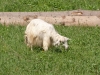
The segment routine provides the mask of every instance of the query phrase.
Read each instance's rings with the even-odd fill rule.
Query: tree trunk
[[[33,19],[39,18],[44,20],[49,23],[57,25],[61,25],[70,26],[74,25],[79,26],[77,25],[88,26],[96,26],[96,25],[100,26],[100,11],[96,11],[82,10],[75,10],[71,11],[65,11],[49,12],[0,12],[0,23],[4,25],[26,25]]]

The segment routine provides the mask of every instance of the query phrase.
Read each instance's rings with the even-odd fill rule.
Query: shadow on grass
[[[67,52],[71,49],[68,48],[67,50],[63,47],[53,47],[49,49],[52,51],[50,52],[59,53]]]
[[[40,47],[32,47],[32,51],[30,47],[27,47],[27,50],[34,52],[34,51],[38,53],[42,51],[44,50]]]
[[[27,47],[27,50],[34,52],[39,53],[44,51],[44,52],[48,52],[59,53],[67,52],[71,49],[70,46],[67,50],[63,47],[53,47],[55,46],[50,47],[47,51],[42,50],[44,49],[40,47],[35,47],[37,46],[33,47],[33,50],[30,49],[32,48]]]

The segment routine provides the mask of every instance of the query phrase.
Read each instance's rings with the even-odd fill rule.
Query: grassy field
[[[100,27],[95,27],[69,26],[55,26],[56,29],[60,34],[65,36],[71,39],[68,43],[69,44],[69,48],[66,52],[63,47],[57,47],[59,48],[52,47],[46,52],[45,52],[40,48],[36,47],[35,46],[34,51],[30,51],[30,49],[25,45],[24,40],[24,32],[26,27],[24,26],[2,26],[0,23],[0,75],[100,75]],[[54,11],[73,10],[79,9],[92,10],[100,10],[100,0],[56,0],[0,0],[0,11],[3,12],[22,12],[41,11]]]
[[[23,34],[24,36],[25,26],[8,26],[8,27],[0,25],[0,75],[100,75],[100,37],[100,27],[76,27],[72,26],[72,27],[59,26],[55,26],[56,29],[60,34],[70,38],[71,39],[69,42],[69,48],[66,52],[63,48],[58,47],[58,48],[53,47],[51,48],[46,52],[45,52],[40,48],[36,47],[35,46],[34,51],[30,51],[30,50],[24,43]]]
[[[29,10],[29,12],[34,11],[55,11],[70,10],[82,9],[89,10],[100,10],[100,0],[94,0],[96,1],[92,0],[58,0],[60,1],[56,0],[0,0],[0,11],[7,11],[12,12],[10,11],[14,12],[17,11],[15,12],[22,11],[28,12]]]

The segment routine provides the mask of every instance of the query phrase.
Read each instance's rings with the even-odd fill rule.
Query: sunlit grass
[[[24,37],[25,26],[8,26],[8,27],[0,25],[0,75],[99,75],[100,73],[100,38],[99,40],[100,34],[99,36],[100,31],[100,27],[77,27],[73,26],[68,27],[62,26],[55,26],[56,30],[62,35],[70,38],[71,40],[67,43],[69,43],[69,47],[68,51],[66,51],[62,48],[57,47],[59,48],[52,47],[46,52],[45,52],[40,48],[36,47],[32,49],[34,49],[34,51],[32,51],[24,44],[24,40],[23,35]]]
[[[15,12],[15,11],[17,12],[21,11],[20,12],[24,11],[25,12],[40,11],[60,11],[75,10],[79,9],[88,10],[100,10],[100,0],[94,0],[96,1],[92,0],[58,0],[60,1],[56,0],[0,0],[0,11],[5,11],[6,12],[7,11],[12,12],[10,11]]]
[[[71,26],[67,27],[63,26],[55,26],[56,30],[62,35],[67,37],[71,39],[68,43],[69,44],[69,48],[68,51],[66,51],[61,47],[56,48],[54,47],[48,48],[50,49],[46,52],[44,52],[42,48],[35,47],[34,50],[35,51],[30,51],[30,49],[25,45],[24,40],[24,36],[25,26],[2,26],[0,23],[0,75],[100,75],[100,27],[89,27]],[[0,11],[3,12],[22,12],[47,11],[58,11],[75,10],[79,9],[88,10],[100,10],[100,1],[98,0],[54,0],[0,0]]]

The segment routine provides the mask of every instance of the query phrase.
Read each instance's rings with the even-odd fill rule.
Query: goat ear
[[[72,39],[66,38],[66,40],[70,40]]]

